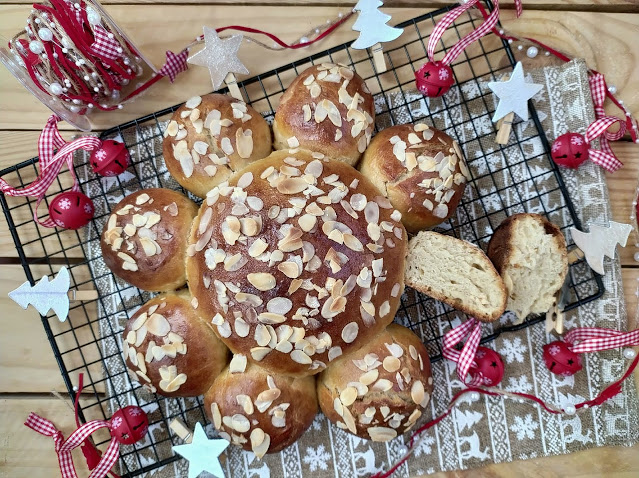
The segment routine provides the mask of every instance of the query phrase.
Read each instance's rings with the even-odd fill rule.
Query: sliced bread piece
[[[430,231],[421,231],[409,241],[405,273],[405,284],[482,321],[489,322],[498,319],[504,312],[506,304],[506,291],[503,281],[488,258],[481,249],[465,241]]]
[[[546,312],[553,306],[556,293],[562,288],[568,269],[566,242],[560,229],[539,214],[523,213],[511,216],[501,223],[492,236],[488,248],[488,255],[501,275],[507,289],[508,297],[507,310],[513,311],[522,322],[530,314],[541,314]]]

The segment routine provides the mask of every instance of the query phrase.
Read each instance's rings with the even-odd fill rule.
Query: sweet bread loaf
[[[141,383],[152,392],[167,396],[196,396],[204,394],[228,362],[229,352],[225,345],[219,340],[208,323],[200,318],[193,308],[188,290],[176,293],[171,292],[154,297],[143,305],[127,322],[123,335],[123,351],[127,365]]]
[[[174,290],[184,285],[186,281],[186,277],[184,260],[186,251],[188,234],[192,221],[197,213],[197,205],[183,195],[172,190],[160,188],[151,188],[138,191],[124,198],[115,206],[104,227],[100,242],[103,260],[114,274],[140,289],[151,291],[165,291]]]
[[[372,96],[363,79],[346,65],[323,63],[311,67],[300,74],[291,84],[282,96],[273,122],[274,144],[275,150],[286,150],[297,147],[323,153],[328,157],[353,165],[359,160],[369,143],[373,132],[375,112]]]
[[[232,173],[241,169],[253,161],[266,157],[272,151],[272,142],[270,128],[260,113],[243,102],[227,95],[217,94],[211,94],[201,97],[193,97],[175,111],[164,134],[163,151],[166,166],[170,173],[183,187],[199,197],[205,197],[206,193],[215,186],[227,180]]]
[[[385,193],[395,208],[402,213],[402,221],[409,232],[416,232],[434,227],[452,216],[464,192],[467,182],[470,178],[461,150],[456,142],[443,132],[423,124],[403,124],[390,127],[378,132],[371,142],[358,166],[361,172]]]
[[[508,298],[506,309],[514,312],[521,321],[531,314],[541,314],[547,312],[553,305],[556,293],[562,288],[568,269],[566,241],[560,229],[539,214],[523,213],[514,215],[504,220],[494,232],[488,246],[488,255],[503,278]]]
[[[481,249],[465,241],[430,231],[422,231],[409,241],[407,264],[405,275],[406,284],[417,290],[480,320],[488,322],[498,319],[504,312],[506,305],[506,291],[503,281],[488,258]]]
[[[319,403],[322,411],[337,426],[360,437],[377,441],[388,441],[410,430],[421,416],[430,399],[433,387],[428,353],[421,340],[408,329],[397,324],[392,324],[354,353],[339,358],[318,376],[317,385]]]
[[[229,365],[217,378],[204,397],[205,411],[222,438],[253,452],[258,458],[262,458],[265,454],[279,451],[295,442],[310,426],[318,410],[315,380],[312,376],[296,378],[268,372],[247,360],[245,355],[235,355]]]
[[[198,299],[198,314],[214,323],[217,333],[234,353],[241,353],[268,370],[291,375],[317,374],[339,356],[364,345],[392,322],[402,294],[407,237],[400,215],[370,182],[356,170],[343,162],[328,160],[322,154],[301,150],[274,151],[269,157],[253,163],[208,194],[192,227],[187,255],[187,274],[191,294]]]

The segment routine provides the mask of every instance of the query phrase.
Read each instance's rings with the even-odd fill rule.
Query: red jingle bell
[[[583,368],[580,355],[574,352],[570,349],[569,345],[562,341],[555,341],[543,346],[543,359],[548,369],[553,373],[565,376],[570,376],[581,370]]]
[[[420,68],[415,74],[417,87],[421,93],[428,97],[439,97],[448,92],[454,83],[453,71],[449,66],[437,61],[433,63],[429,61]]]
[[[139,406],[127,406],[116,411],[111,418],[110,431],[112,436],[121,444],[130,445],[142,439],[148,430],[148,418],[145,412]]]
[[[588,159],[588,153],[589,145],[584,136],[578,133],[565,133],[557,138],[552,145],[551,156],[554,162],[561,166],[569,168],[576,168]]]
[[[49,212],[50,218],[54,221],[57,226],[68,229],[78,229],[86,224],[93,218],[94,212],[94,205],[90,198],[81,192],[77,191],[68,191],[55,196],[49,206]]]
[[[126,147],[123,143],[113,140],[104,140],[100,148],[93,151],[91,155],[90,162],[92,169],[94,173],[103,176],[116,176],[125,171],[129,164],[130,155]]]
[[[504,374],[504,364],[500,355],[493,350],[485,347],[479,346],[475,355],[475,359],[469,370],[469,373],[474,379],[477,374],[481,374],[483,383],[480,385],[491,386],[496,386],[502,381]]]

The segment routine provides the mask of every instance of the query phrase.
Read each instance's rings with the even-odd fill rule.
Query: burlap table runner
[[[477,403],[463,399],[450,416],[428,431],[413,455],[394,475],[404,477],[444,470],[466,469],[493,463],[569,453],[585,448],[613,445],[631,445],[639,441],[639,417],[636,390],[630,379],[621,394],[603,405],[572,416],[551,415],[530,404],[497,397],[482,397]],[[318,414],[311,427],[298,442],[283,451],[260,460],[234,446],[228,447],[225,471],[228,477],[349,477],[366,476],[389,467],[403,455],[405,438],[401,437],[386,444],[375,443],[355,437],[330,424],[322,414]],[[584,370],[575,377],[555,377],[542,363],[542,345],[552,340],[542,323],[515,333],[505,334],[489,345],[497,350],[505,360],[506,375],[501,386],[506,390],[531,393],[550,403],[565,405],[589,399],[621,375],[628,364],[619,350],[588,354],[584,361]],[[103,296],[111,295],[112,299],[99,314],[108,318],[100,321],[105,368],[111,378],[107,383],[114,410],[128,403],[141,403],[153,421],[185,411],[191,425],[204,419],[198,408],[198,399],[172,399],[156,402],[153,396],[142,390],[131,392],[133,385],[118,354],[121,349],[119,334],[127,318],[149,296],[110,276],[102,261],[97,237],[90,237],[89,257],[97,287]],[[576,60],[560,67],[551,67],[529,72],[533,80],[545,86],[534,100],[544,130],[550,141],[566,131],[583,132],[594,117],[584,61]],[[420,93],[404,93],[404,97],[375,98],[380,110],[378,126],[388,126],[389,117],[383,113],[385,102],[401,104],[406,100],[412,113],[418,117],[428,113],[436,127],[451,132],[452,124],[472,125],[467,135],[490,132],[493,127],[485,113],[486,105],[494,107],[492,95],[485,96],[485,81],[465,85],[464,97],[479,99],[463,107],[455,102],[455,88],[447,96],[448,108],[439,100],[425,100]],[[606,260],[605,292],[603,297],[568,313],[565,322],[567,329],[579,326],[594,326],[625,330],[627,323],[619,261]],[[608,194],[602,170],[588,161],[576,171],[563,170],[562,174],[583,223],[607,224],[610,217]],[[169,176],[162,161],[153,158],[162,148],[160,139],[151,140],[159,125],[122,132],[137,159],[142,160],[135,175],[127,172],[118,179],[128,193],[142,187],[158,186],[158,172],[164,186],[177,186]],[[136,470],[172,455],[168,431],[161,422],[152,426],[141,451],[125,458],[128,470]],[[452,395],[463,387],[452,364],[444,359],[433,366],[435,389],[426,417],[437,416],[446,409]],[[528,210],[533,212],[541,206],[534,203],[532,189],[545,187],[542,179],[531,177],[530,168],[509,168],[508,174],[522,176],[518,191],[502,191],[494,205],[484,203],[485,208],[507,209],[503,216],[519,211],[509,207],[510,194],[531,195]],[[475,177],[504,158],[492,141],[467,144],[464,151]],[[101,186],[90,181],[89,197],[106,197],[96,201],[97,215],[104,214],[124,196],[115,179],[103,178]],[[532,122],[519,122],[514,126],[520,138],[533,137],[521,144],[524,157],[544,152]],[[147,474],[156,477],[187,476],[187,461],[179,460]],[[561,195],[553,193],[544,200],[561,203]],[[405,324],[414,318],[399,314],[396,320]],[[411,121],[407,111],[399,114],[399,122]],[[475,188],[497,187],[476,181]],[[481,154],[487,164],[472,161]],[[490,224],[474,224],[476,228],[488,229]],[[212,438],[216,434],[209,423],[207,430]],[[445,332],[449,327],[441,323],[439,333]],[[512,315],[506,315],[501,322],[512,321]],[[522,158],[507,157],[515,163]]]

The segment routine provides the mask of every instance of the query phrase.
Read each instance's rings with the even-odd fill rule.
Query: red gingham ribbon
[[[39,160],[38,165],[40,172],[39,176],[34,182],[22,189],[16,189],[9,185],[4,179],[0,178],[0,191],[9,196],[22,196],[37,197],[37,202],[34,211],[34,220],[45,227],[56,227],[55,223],[50,219],[42,221],[38,218],[38,207],[49,188],[61,170],[62,165],[66,162],[74,182],[73,191],[79,191],[79,184],[73,168],[73,152],[79,149],[83,149],[87,151],[92,151],[99,148],[102,144],[101,140],[93,136],[88,136],[80,138],[68,143],[60,136],[56,125],[61,119],[56,115],[51,115],[39,138],[38,147]],[[57,148],[57,153],[53,153]]]
[[[487,34],[494,28],[498,21],[499,17],[499,0],[494,0],[494,9],[480,26],[465,36],[450,49],[441,61],[444,64],[449,65],[472,43]],[[431,62],[435,62],[435,50],[441,38],[446,30],[465,12],[477,4],[480,0],[469,0],[450,11],[436,24],[429,38],[427,49],[428,57]],[[517,16],[520,16],[522,9],[521,0],[515,0]]]
[[[25,423],[26,426],[43,435],[53,437],[55,446],[55,450],[58,456],[60,470],[63,478],[78,478],[73,461],[71,451],[81,445],[92,433],[101,428],[110,427],[110,423],[102,420],[96,420],[88,422],[80,427],[70,435],[68,439],[64,440],[61,432],[56,429],[53,423],[32,412],[28,417]],[[117,460],[119,452],[119,445],[116,439],[113,438],[97,466],[90,474],[88,478],[104,478],[109,472]]]
[[[597,164],[603,167],[607,170],[613,172],[621,168],[623,164],[614,154],[607,139],[616,137],[618,140],[625,132],[626,128],[625,124],[621,119],[611,116],[605,116],[591,123],[586,131],[585,140],[589,143],[599,137],[601,150],[597,150],[592,148],[588,148],[588,158]],[[619,123],[619,131],[615,133],[611,133],[606,130],[617,123]]]
[[[481,322],[471,317],[470,319],[449,331],[444,335],[443,344],[443,353],[444,357],[452,361],[457,362],[457,373],[460,380],[467,385],[479,385],[483,384],[483,378],[480,373],[475,376],[468,382],[466,380],[469,370],[475,360],[475,356],[481,339]],[[461,351],[458,351],[455,347],[459,343],[468,336],[468,338]]]
[[[97,57],[104,58],[111,60],[117,60],[122,54],[122,50],[117,40],[112,35],[110,36],[106,29],[100,25],[96,25],[93,30],[94,36],[94,41],[91,46],[91,50]]]
[[[576,353],[581,353],[606,350],[630,346],[635,346],[639,345],[639,329],[628,332],[622,332],[610,329],[592,328],[576,328],[568,332],[564,337],[564,341],[570,345],[570,349]]]
[[[162,68],[157,72],[162,76],[168,76],[171,83],[173,83],[178,74],[188,69],[187,59],[189,51],[186,48],[177,55],[170,51],[166,51],[166,62]]]

